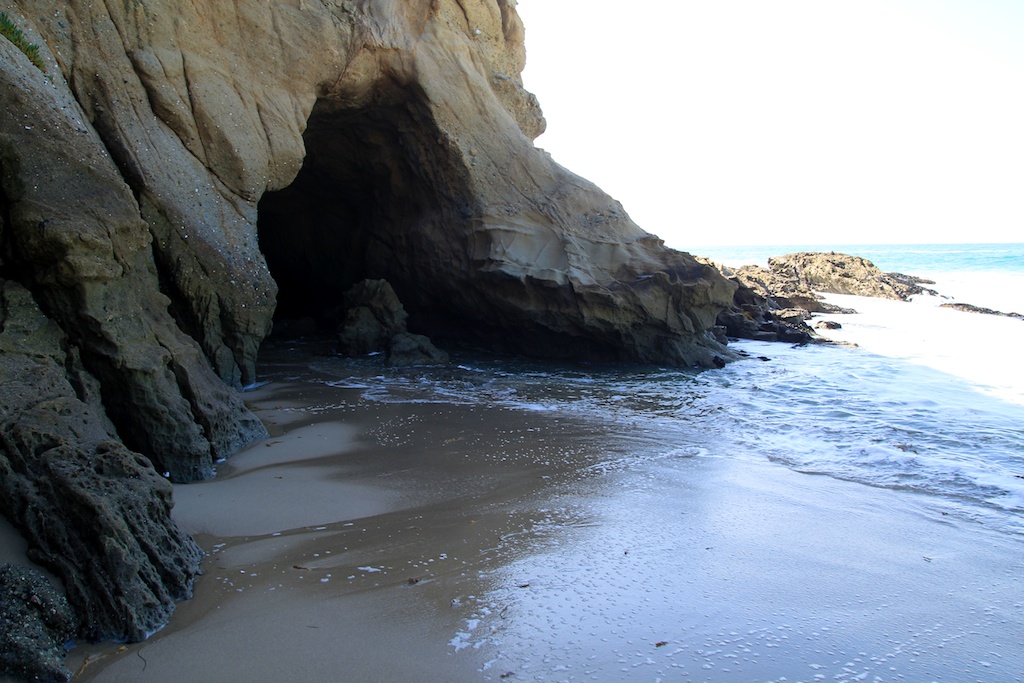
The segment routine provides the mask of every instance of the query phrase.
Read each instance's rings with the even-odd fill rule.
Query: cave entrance
[[[289,187],[265,194],[258,205],[258,232],[260,247],[279,290],[275,321],[312,317],[322,329],[333,330],[343,293],[356,282],[370,277],[389,280],[410,314],[410,326],[416,323],[417,313],[439,300],[434,285],[438,259],[449,258],[438,252],[437,230],[459,217],[465,185],[457,171],[458,166],[425,109],[410,101],[357,109],[340,109],[323,100],[313,108],[304,137],[307,154],[300,172]]]

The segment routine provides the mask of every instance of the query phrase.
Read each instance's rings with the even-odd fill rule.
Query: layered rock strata
[[[294,318],[325,307],[363,278],[387,278],[407,308],[412,329],[502,350],[539,355],[712,366],[730,355],[713,334],[717,314],[731,302],[735,284],[637,227],[618,203],[532,146],[545,124],[535,99],[522,88],[523,28],[511,0],[310,0],[209,2],[53,0],[0,0],[2,10],[37,49],[33,61],[22,46],[0,37],[0,275],[16,318],[26,314],[48,333],[25,335],[3,348],[3,386],[23,388],[5,407],[1,484],[10,494],[4,512],[19,524],[39,558],[60,571],[87,634],[138,637],[166,617],[173,599],[184,596],[197,550],[169,524],[170,479],[181,482],[212,476],[214,462],[266,433],[234,390],[254,382],[257,353],[276,309]],[[87,515],[102,538],[55,537],[26,520],[31,508],[56,518]]]
[[[531,144],[545,126],[536,100],[522,88],[523,27],[510,0],[221,2],[200,6],[162,1],[111,3],[8,0],[2,4],[40,48],[46,74],[4,40],[2,137],[7,277],[25,284],[82,350],[83,360],[104,387],[105,404],[124,440],[181,481],[210,475],[209,463],[262,433],[237,399],[211,381],[208,365],[231,387],[254,381],[256,355],[279,297],[283,314],[329,301],[362,278],[387,278],[422,332],[530,354],[706,365],[726,353],[710,332],[734,288],[713,269],[670,249],[631,222],[620,205],[590,183],[564,170]]]

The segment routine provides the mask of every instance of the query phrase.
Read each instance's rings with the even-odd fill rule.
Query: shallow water
[[[1024,370],[1014,353],[1024,341],[1024,321],[938,309],[942,300],[922,296],[912,303],[828,297],[861,313],[830,317],[844,326],[829,336],[860,348],[736,342],[745,358],[715,371],[532,362],[465,353],[443,368],[385,369],[379,359],[343,360],[316,342],[269,345],[261,359],[263,386],[247,396],[273,436],[220,466],[218,480],[176,488],[176,518],[209,552],[194,600],[182,604],[169,627],[140,645],[81,647],[71,654],[81,680],[439,680],[752,681],[889,680],[1009,681],[1024,671],[1024,599],[1019,589],[1024,543]],[[960,269],[942,285],[970,303],[999,308],[995,301],[964,297],[1002,291],[1015,306],[1014,272],[982,276]]]
[[[253,394],[253,407],[271,422],[272,438],[222,465],[218,481],[175,488],[179,519],[210,553],[194,599],[181,605],[170,626],[142,645],[79,650],[72,656],[97,658],[83,669],[81,681],[237,680],[840,681],[1009,681],[1024,670],[1024,604],[1018,580],[1024,565],[1021,500],[1022,408],[979,393],[965,381],[916,364],[855,349],[742,343],[749,358],[714,372],[557,365],[462,355],[451,368],[397,370],[310,353],[310,347],[281,348],[263,364],[268,385]]]
[[[741,342],[733,345],[749,357],[715,373],[657,368],[573,367],[482,358],[465,358],[455,367],[368,376],[358,364],[321,360],[311,367],[326,387],[364,387],[361,400],[397,404],[496,406],[510,410],[567,415],[628,440],[591,467],[610,469],[632,467],[651,459],[695,456],[766,459],[802,472],[824,474],[873,486],[934,494],[955,514],[986,520],[993,527],[1010,532],[1024,532],[1024,406],[986,395],[975,384],[928,367],[858,349],[825,346],[793,348],[776,344]]]
[[[461,353],[445,368],[385,369],[378,359],[344,360],[316,343],[270,345],[260,360],[264,385],[246,396],[273,436],[220,466],[218,480],[176,488],[176,518],[209,552],[193,600],[181,604],[170,625],[144,644],[79,647],[70,658],[82,681],[276,680],[445,681],[1012,681],[1024,670],[1024,597],[1019,588],[1024,558],[1024,366],[1015,357],[1024,339],[1024,322],[945,310],[927,297],[908,303],[848,298],[857,315],[832,317],[844,326],[832,336],[860,347],[734,343],[747,357],[718,371],[555,364]],[[918,256],[939,265],[953,252],[925,248]],[[961,268],[955,273],[964,295],[973,277]],[[1002,257],[1001,252],[972,249],[972,258]],[[885,270],[927,274],[883,261]],[[992,300],[961,299],[998,309]]]

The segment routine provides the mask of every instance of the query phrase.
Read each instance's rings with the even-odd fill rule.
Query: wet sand
[[[877,680],[1010,681],[1024,669],[1024,599],[1019,588],[1024,542],[948,512],[941,499],[797,473],[754,454],[668,448],[642,431],[612,433],[572,414],[466,405],[420,403],[390,404],[362,400],[360,389],[281,379],[246,396],[273,435],[222,465],[215,481],[176,487],[176,519],[209,552],[193,599],[180,605],[170,625],[142,644],[77,647],[67,662],[81,681],[498,681],[755,681]]]

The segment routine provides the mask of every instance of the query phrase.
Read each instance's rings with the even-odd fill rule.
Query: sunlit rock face
[[[400,4],[369,5],[359,32],[369,36],[340,80],[313,105],[303,139],[307,154],[294,181],[282,190],[265,194],[259,205],[259,242],[280,290],[281,313],[289,316],[316,315],[336,304],[345,288],[364,278],[382,278],[392,283],[411,316],[410,326],[439,339],[455,339],[494,349],[549,357],[590,358],[709,365],[715,355],[726,355],[707,332],[731,296],[731,286],[716,271],[672,250],[633,224],[621,206],[590,183],[559,166],[531,142],[545,127],[537,102],[522,88],[519,75],[524,63],[521,22],[507,2],[437,3],[427,12],[403,12]]]
[[[173,534],[164,477],[183,482],[212,476],[214,462],[266,433],[235,390],[256,380],[256,356],[275,314],[306,314],[337,306],[342,292],[363,279],[387,279],[408,311],[411,331],[499,350],[544,356],[712,366],[729,354],[710,334],[718,312],[729,304],[735,284],[635,226],[619,204],[590,183],[557,165],[531,142],[545,127],[537,101],[521,87],[525,34],[512,0],[249,0],[97,2],[86,0],[0,0],[0,8],[39,49],[39,65],[12,40],[0,38],[0,276],[11,303],[2,320],[48,320],[47,348],[35,348],[42,336],[9,333],[2,350],[9,399],[3,406],[4,438],[25,438],[25,415],[42,425],[53,414],[49,435],[22,449],[0,439],[0,476],[31,478],[54,452],[73,460],[114,449],[133,473],[132,497],[148,487],[154,497],[152,521],[166,528],[180,557],[195,551]],[[194,569],[191,556],[154,602],[163,610]],[[32,366],[41,358],[57,399],[33,394]],[[102,424],[86,431],[66,412],[77,400]],[[20,523],[35,547],[55,547]],[[142,477],[136,470],[151,463],[160,477]],[[136,622],[153,625],[152,610]]]
[[[45,73],[8,41],[3,41],[3,275],[26,286],[65,333],[103,389],[104,405],[125,441],[179,481],[209,476],[212,463],[263,432],[227,386],[239,387],[254,382],[256,355],[279,301],[284,312],[328,306],[348,287],[363,278],[387,278],[406,305],[414,330],[492,348],[544,356],[708,365],[725,352],[709,332],[734,288],[712,268],[672,250],[632,223],[620,205],[591,184],[557,165],[531,142],[545,127],[537,102],[519,82],[525,58],[522,23],[507,0],[326,2],[105,3],[23,0],[10,4],[11,16],[41,48]]]

